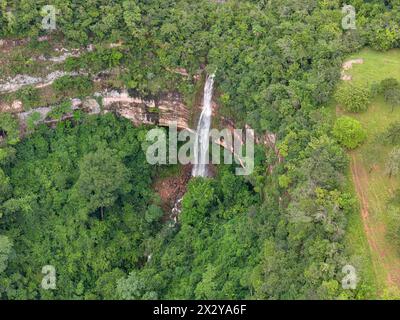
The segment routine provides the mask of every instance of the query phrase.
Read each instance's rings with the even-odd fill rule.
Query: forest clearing
[[[367,111],[355,114],[346,112],[340,109],[336,110],[339,115],[345,114],[355,118],[360,121],[367,133],[367,139],[364,145],[355,150],[350,152],[352,177],[360,204],[360,215],[362,219],[364,231],[366,235],[371,252],[373,272],[378,285],[379,295],[390,293],[396,295],[400,288],[400,258],[399,251],[395,244],[388,238],[387,231],[390,218],[388,204],[400,182],[394,177],[389,177],[385,170],[386,163],[392,148],[383,142],[382,136],[391,124],[400,120],[400,107],[393,110],[384,100],[382,96],[378,96],[373,99]],[[361,52],[353,55],[350,59],[362,58],[363,63],[357,64],[346,70],[346,74],[351,75],[353,83],[364,86],[369,86],[391,77],[400,79],[400,50],[394,50],[384,53],[380,53],[370,49],[366,49]]]

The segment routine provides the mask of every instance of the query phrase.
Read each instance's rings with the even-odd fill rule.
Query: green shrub
[[[41,119],[41,114],[38,112],[34,112],[28,117],[27,122],[27,128],[32,131]]]
[[[394,244],[398,249],[400,245],[400,213],[397,208],[397,211],[394,206],[390,206],[389,208],[388,217],[388,230],[386,236],[387,240]],[[395,196],[395,197],[399,197],[399,192],[397,189]]]
[[[1,114],[0,115],[0,130],[4,133],[6,138],[5,138],[4,142],[8,144],[9,145],[14,145],[18,143],[19,141],[19,125],[17,120],[9,113],[3,113]]]
[[[107,48],[105,49],[100,49],[93,52],[90,52],[78,57],[69,57],[65,62],[64,67],[66,71],[77,71],[81,69],[89,70],[96,73],[105,70],[118,66],[121,62],[123,55],[118,49],[114,48]]]
[[[400,84],[396,79],[392,78],[387,78],[389,79],[384,79],[380,84],[379,89],[379,93],[383,94],[384,97],[387,104],[388,103],[392,108],[392,112],[395,106],[400,106]]]
[[[89,94],[93,88],[93,84],[91,80],[88,76],[71,76],[67,75],[59,78],[53,82],[52,86],[54,90],[57,94],[67,95],[68,94],[78,95],[80,96]]]
[[[62,116],[68,113],[72,112],[72,108],[71,101],[65,101],[60,104],[52,109],[52,110],[48,115],[48,117],[59,120],[63,117]]]
[[[23,104],[25,110],[28,110],[32,108],[37,107],[40,105],[40,99],[39,90],[35,88],[32,86],[28,86],[19,90],[16,94],[17,99],[21,100]]]
[[[362,127],[359,121],[347,116],[343,116],[338,118],[334,126],[333,130],[333,134],[337,141],[344,146],[349,149],[354,149],[364,142],[366,138],[366,133]]]
[[[384,142],[391,145],[396,145],[400,144],[400,122],[398,121],[390,124],[388,128],[385,132],[382,137]]]
[[[369,89],[363,87],[350,84],[348,85],[340,86],[335,94],[335,99],[346,111],[351,112],[359,112],[366,111],[370,103],[371,94]]]

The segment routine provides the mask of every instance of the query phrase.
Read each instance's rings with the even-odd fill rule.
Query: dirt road
[[[387,287],[396,287],[400,289],[400,259],[396,251],[396,248],[386,239],[386,227],[383,223],[376,220],[371,214],[369,206],[375,196],[370,190],[367,171],[362,164],[358,162],[356,157],[353,153],[351,156],[351,171],[355,187],[360,203],[361,214],[364,228],[370,248],[372,252],[372,258],[375,274],[379,274],[383,269],[386,274]],[[379,212],[379,214],[384,214],[384,212]]]

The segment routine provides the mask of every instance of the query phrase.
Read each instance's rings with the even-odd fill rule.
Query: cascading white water
[[[212,112],[212,100],[214,80],[214,74],[207,76],[207,77],[204,89],[203,106],[202,112],[200,116],[196,133],[195,143],[194,148],[194,164],[192,174],[195,177],[206,177],[208,174],[207,166],[208,162],[209,136],[211,122]]]

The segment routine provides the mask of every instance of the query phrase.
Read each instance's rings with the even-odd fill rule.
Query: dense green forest
[[[53,41],[64,41],[70,46],[123,42],[123,48],[90,53],[66,61],[67,70],[87,69],[95,72],[107,68],[119,68],[119,81],[144,96],[176,91],[190,97],[197,92],[194,77],[183,78],[167,70],[184,67],[192,77],[201,70],[214,72],[220,113],[233,119],[239,128],[249,124],[259,134],[272,131],[277,134],[279,151],[284,160],[279,162],[273,150],[257,145],[254,173],[247,177],[235,176],[233,167],[220,165],[214,179],[193,178],[182,201],[182,211],[178,225],[165,223],[159,197],[152,189],[153,180],[167,168],[150,166],[146,161],[143,145],[148,127],[135,128],[127,121],[113,115],[89,116],[76,112],[73,119],[58,123],[54,129],[41,124],[20,141],[16,122],[7,114],[1,114],[0,127],[6,134],[0,154],[0,298],[7,299],[361,299],[375,297],[374,284],[363,275],[365,261],[349,252],[345,246],[348,217],[359,209],[346,176],[350,165],[345,150],[356,146],[363,141],[363,131],[345,117],[336,121],[327,105],[340,78],[341,63],[346,55],[367,46],[383,51],[400,46],[400,0],[372,1],[348,0],[357,10],[357,30],[342,30],[343,0],[278,0],[244,1],[228,0],[224,3],[208,0],[148,0],[18,1],[0,0],[0,38],[36,38],[47,33],[40,28],[42,5],[53,4],[60,10]],[[92,86],[87,78],[62,78],[52,85],[68,98],[68,91],[83,92]],[[359,282],[355,291],[342,289],[343,266],[354,265],[359,272]],[[40,285],[44,265],[54,265],[57,272],[57,290],[44,290]],[[34,94],[27,92],[24,97],[34,102]],[[357,135],[345,135],[348,127]]]

